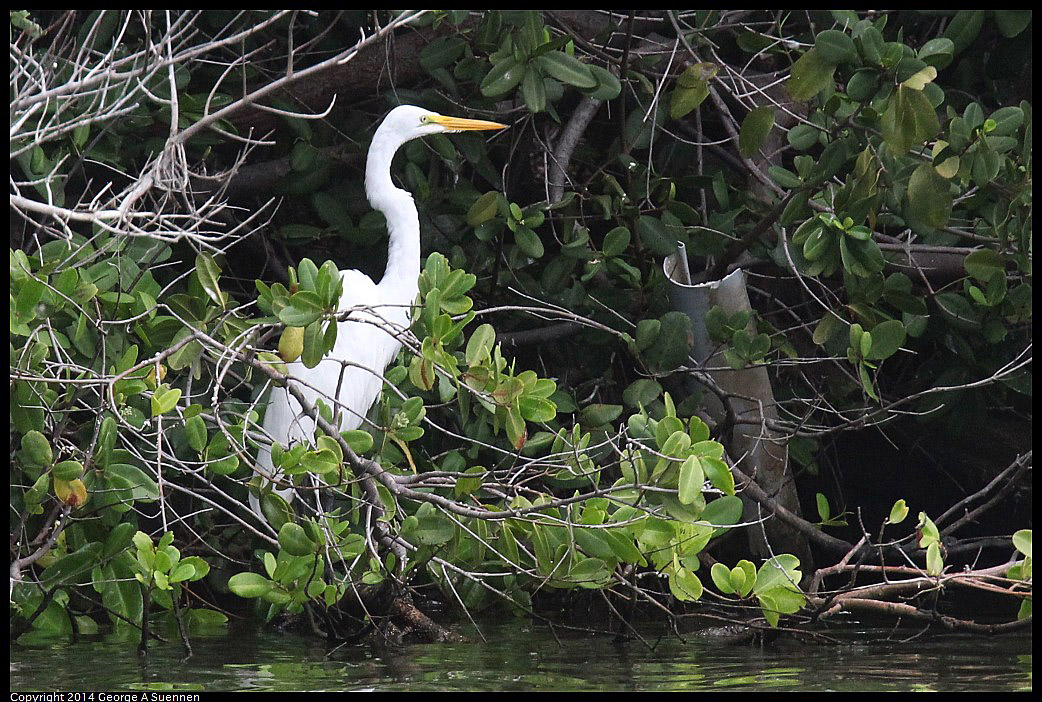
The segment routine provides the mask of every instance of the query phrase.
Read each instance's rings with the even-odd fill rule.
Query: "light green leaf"
[[[491,358],[491,350],[495,343],[496,333],[494,328],[489,324],[482,324],[472,333],[467,343],[465,357],[468,366],[473,366],[478,365]]]
[[[1014,533],[1012,539],[1013,544],[1017,550],[1028,558],[1032,558],[1032,529],[1022,529]]]
[[[228,586],[231,591],[237,595],[244,598],[258,598],[263,596],[270,592],[275,585],[272,581],[257,573],[249,572],[244,572],[232,576],[228,581]]]
[[[927,548],[926,557],[926,570],[929,575],[936,576],[940,575],[943,571],[944,565],[944,561],[941,552],[939,542],[931,542]]]
[[[727,566],[719,562],[715,562],[711,569],[711,577],[718,590],[725,594],[734,594],[736,589],[732,586],[731,577],[731,571]]]
[[[926,86],[934,81],[937,76],[937,69],[933,66],[929,65],[921,69],[901,83],[901,85],[914,90],[920,91],[924,90]]]
[[[524,395],[518,399],[520,414],[526,421],[533,422],[547,422],[553,420],[556,415],[556,407],[553,402],[544,398],[528,395]]]
[[[181,390],[177,388],[171,388],[165,384],[158,386],[151,397],[151,416],[156,417],[172,410],[177,404],[181,396]]]
[[[893,524],[899,524],[907,517],[909,510],[904,499],[898,499],[894,504],[888,518],[888,523]]]
[[[694,454],[686,458],[680,468],[678,488],[678,499],[683,504],[692,504],[700,496],[705,481],[705,477],[699,457]]]
[[[278,535],[278,542],[283,551],[293,556],[306,556],[315,552],[316,545],[314,542],[309,539],[305,530],[302,526],[294,522],[286,522],[280,529]]]

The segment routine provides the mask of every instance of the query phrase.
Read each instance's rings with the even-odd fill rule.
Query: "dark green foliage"
[[[654,14],[656,31],[677,30],[676,56],[648,51],[638,10],[628,51],[600,44],[616,27],[571,26],[540,11],[378,13],[305,13],[211,11],[177,16],[199,33],[169,71],[152,44],[168,27],[122,11],[12,13],[12,39],[65,98],[48,101],[31,81],[12,79],[12,241],[10,267],[11,520],[20,580],[12,586],[13,628],[66,635],[86,616],[133,628],[150,618],[174,622],[188,582],[264,603],[263,614],[340,604],[358,584],[432,584],[470,610],[504,605],[528,613],[547,592],[611,588],[681,609],[711,586],[739,607],[753,602],[771,625],[805,605],[799,562],[791,554],[700,569],[701,558],[744,517],[726,446],[731,428],[703,422],[704,396],[685,397],[695,331],[688,316],[670,308],[661,260],[685,245],[693,274],[741,262],[751,270],[753,315],[709,310],[705,331],[731,369],[766,366],[782,406],[776,422],[797,465],[817,473],[819,443],[855,426],[904,422],[919,432],[971,432],[986,422],[1030,412],[1032,179],[1030,87],[1004,65],[1030,65],[1031,12],[1010,10],[750,12],[737,24],[717,9]],[[285,362],[319,363],[336,342],[341,268],[358,268],[378,280],[385,257],[385,224],[362,194],[365,145],[383,113],[399,101],[508,122],[512,128],[491,139],[472,134],[430,137],[402,147],[392,175],[418,202],[424,246],[420,292],[406,349],[386,373],[385,393],[362,429],[271,449],[273,461],[306,496],[289,505],[252,475],[267,383],[281,383]],[[939,529],[923,512],[918,533],[896,509],[866,527],[918,543],[917,559],[933,577],[947,564]],[[373,36],[381,67],[392,22],[407,26],[393,92],[347,53],[360,32]],[[839,529],[860,504],[819,493],[817,529]],[[87,61],[115,61],[130,54],[139,61],[104,67],[138,73],[76,91]],[[1030,579],[1030,529],[1016,537],[1018,578]],[[320,477],[331,500],[320,516],[309,488]],[[268,524],[260,524],[245,503],[257,493]],[[216,567],[225,552],[253,566]],[[782,83],[759,72],[761,64],[789,74]],[[319,405],[316,414],[331,422],[337,408]],[[241,162],[244,138],[261,139]],[[241,42],[206,47],[241,31]]]

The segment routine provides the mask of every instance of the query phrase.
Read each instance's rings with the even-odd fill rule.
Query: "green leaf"
[[[332,449],[324,448],[317,451],[308,451],[301,457],[300,466],[307,472],[319,474],[324,474],[336,472],[341,468],[342,463]]]
[[[290,296],[288,304],[277,313],[279,320],[288,326],[297,327],[305,327],[321,318],[323,311],[322,302],[316,293],[305,290],[301,290]]]
[[[715,562],[711,569],[711,576],[714,583],[719,591],[725,594],[734,594],[736,590],[732,585],[731,578],[731,571],[727,566],[719,562]]]
[[[602,245],[602,251],[605,256],[617,256],[621,254],[628,248],[631,238],[631,234],[628,228],[622,226],[611,229],[605,236]]]
[[[888,518],[888,523],[893,524],[899,524],[906,518],[909,513],[909,510],[904,499],[898,499],[894,504]]]
[[[676,251],[676,239],[668,234],[665,226],[659,218],[648,215],[640,215],[636,227],[638,235],[643,245],[659,256],[667,256]]]
[[[516,228],[514,233],[515,241],[520,249],[527,255],[535,259],[541,258],[545,252],[540,236],[526,226],[521,225]]]
[[[698,456],[692,455],[687,457],[681,465],[680,470],[678,488],[678,499],[683,504],[692,504],[701,494],[705,480],[705,476]]]
[[[288,522],[283,524],[278,533],[278,542],[283,551],[293,556],[306,556],[315,552],[316,544],[308,537],[304,528],[300,525],[294,522]]]
[[[428,546],[438,546],[449,542],[455,536],[455,527],[452,521],[440,513],[434,510],[426,511],[422,509],[418,515],[418,525],[413,533],[420,544]]]
[[[511,444],[516,450],[520,451],[523,447],[527,439],[526,425],[519,412],[511,408],[506,411],[506,419],[505,426],[508,438]]]
[[[975,41],[981,30],[986,14],[986,10],[959,10],[945,29],[944,37],[950,39],[954,46],[954,53],[958,54],[965,50]]]
[[[849,35],[842,31],[829,29],[821,32],[815,37],[815,48],[824,60],[834,64],[843,63],[853,63],[857,58],[857,50],[853,40]]]
[[[585,427],[595,427],[605,425],[615,421],[621,414],[623,410],[622,405],[593,403],[583,408],[579,415],[580,424]]]
[[[59,584],[66,584],[74,582],[78,576],[88,571],[96,564],[103,547],[101,542],[91,542],[71,553],[61,556],[42,572],[39,583],[44,589],[50,589]]]
[[[57,463],[52,470],[53,477],[58,480],[69,481],[75,480],[83,476],[83,466],[80,461],[72,460],[68,460]]]
[[[933,66],[928,65],[902,81],[901,85],[908,88],[919,91],[923,90],[937,78],[937,69]]]
[[[318,275],[318,268],[312,260],[308,258],[303,258],[297,266],[297,276],[301,287],[306,290],[313,291],[317,291],[317,287],[316,283]]]
[[[787,89],[791,97],[797,101],[807,101],[811,99],[831,84],[836,67],[835,63],[827,60],[815,49],[811,49],[798,59],[791,69],[790,77],[787,83]]]
[[[906,219],[933,229],[937,229],[946,226],[951,215],[953,201],[951,195],[949,181],[942,177],[930,163],[922,163],[915,170],[909,180],[907,192]]]
[[[496,333],[494,327],[489,324],[482,324],[471,334],[466,347],[465,360],[469,366],[476,366],[491,358],[491,351],[495,343]]]
[[[157,483],[141,469],[133,465],[122,463],[111,463],[106,468],[104,474],[114,489],[129,489],[131,499],[138,501],[156,501],[159,497],[159,489]]]
[[[480,90],[483,95],[494,98],[503,95],[517,86],[523,78],[525,73],[525,64],[519,63],[512,56],[504,59],[493,67],[484,78],[480,85]]]
[[[755,580],[754,590],[757,594],[766,593],[778,588],[796,588],[802,577],[799,567],[799,559],[790,554],[781,554],[770,558],[760,567]]]
[[[647,378],[639,378],[632,383],[623,391],[623,401],[626,406],[633,408],[637,408],[641,406],[648,406],[662,394],[662,387],[657,381]]]
[[[371,450],[374,444],[373,437],[366,431],[359,429],[353,429],[341,432],[341,436],[355,453],[361,455]]]
[[[476,200],[470,208],[466,216],[466,221],[469,226],[476,227],[483,223],[494,219],[498,211],[498,206],[500,195],[497,191],[490,191],[485,193]]]
[[[868,368],[864,362],[858,362],[858,367],[859,377],[862,383],[863,388],[866,394],[873,399],[878,401],[878,396],[875,391],[870,373]]]
[[[545,111],[547,104],[547,95],[543,77],[540,71],[530,65],[526,70],[521,85],[521,93],[526,106],[530,112],[537,113]]]
[[[591,98],[598,100],[612,100],[618,97],[621,92],[621,83],[617,77],[609,71],[597,65],[590,64],[587,67],[594,76],[598,83],[597,87],[588,93]]]
[[[606,540],[612,549],[614,556],[623,562],[641,565],[648,565],[640,551],[635,545],[632,537],[622,529],[617,530],[605,530],[603,534]]]
[[[316,368],[325,356],[325,346],[321,318],[307,325],[303,330],[300,360],[306,368]],[[286,331],[295,328],[287,326]],[[292,360],[287,357],[282,360]]]
[[[709,93],[709,83],[715,76],[719,67],[713,63],[706,62],[693,65],[684,71],[677,79],[677,86],[672,94],[670,102],[670,118],[679,119],[687,115],[705,100]]]
[[[687,362],[694,338],[693,333],[693,326],[690,318],[687,314],[677,311],[671,311],[662,316],[659,321],[660,330],[655,339],[655,343],[643,351],[643,355],[655,372],[669,372]]]
[[[816,503],[817,511],[821,521],[825,522],[828,521],[831,515],[830,506],[827,497],[822,493],[818,492],[816,495]]]
[[[1015,548],[1026,557],[1032,558],[1032,529],[1023,529],[1013,533],[1012,541]]]
[[[805,600],[802,594],[786,587],[778,587],[771,590],[757,593],[757,598],[760,603],[764,617],[770,626],[774,627],[778,626],[781,614],[795,613],[802,607]]]
[[[918,544],[921,548],[925,548],[940,541],[940,536],[938,528],[925,512],[920,512],[918,525],[919,537]]]
[[[181,396],[181,390],[176,388],[171,388],[165,384],[158,386],[151,397],[151,416],[156,417],[172,410],[177,404]]]
[[[420,51],[419,58],[420,65],[429,73],[433,73],[436,69],[449,67],[462,55],[466,47],[466,43],[456,36],[445,36],[437,39],[429,43]]]
[[[598,82],[588,67],[573,57],[559,51],[551,51],[536,58],[536,62],[539,67],[554,78],[566,84],[582,89],[592,89],[597,87]]]
[[[930,65],[938,69],[942,69],[951,63],[955,48],[954,42],[947,38],[943,37],[938,37],[928,41],[921,47],[917,53],[918,58]]]
[[[789,130],[786,138],[789,144],[798,151],[804,151],[808,150],[819,143],[819,137],[822,132],[818,127],[812,124],[799,124]]]
[[[884,140],[894,156],[901,156],[915,146],[919,146],[931,138],[939,131],[940,127],[936,112],[923,92],[899,85],[894,93],[890,98],[881,118],[881,126]]]
[[[743,121],[739,137],[739,151],[745,157],[751,157],[759,150],[775,123],[775,109],[769,106],[764,106],[752,110]]]
[[[733,495],[727,495],[708,502],[700,518],[719,528],[727,528],[741,521],[743,508],[741,498]],[[703,459],[704,463],[711,459]]]
[[[259,598],[269,593],[274,588],[274,583],[270,580],[259,574],[250,572],[244,572],[232,576],[228,581],[228,586],[231,591],[237,595],[244,598]]]
[[[881,251],[875,241],[871,239],[864,241],[858,240],[848,236],[839,236],[842,262],[845,269],[858,277],[866,278],[883,270],[885,263]]]
[[[696,575],[685,568],[681,567],[669,576],[668,582],[671,593],[679,600],[684,601],[696,601],[701,598],[704,589],[699,579]]]
[[[192,563],[186,562],[181,562],[171,571],[168,582],[173,583],[181,582],[186,580],[193,579],[196,573],[196,568]]]
[[[220,269],[210,254],[206,253],[201,253],[196,257],[195,264],[195,269],[201,286],[208,296],[216,303],[224,307],[223,297],[219,285]]]
[[[312,171],[315,164],[317,153],[316,149],[305,141],[297,141],[291,150],[290,157],[290,163],[292,171],[301,172]]]
[[[544,398],[528,395],[524,395],[518,399],[520,414],[526,421],[533,422],[547,422],[553,420],[556,415],[556,407],[553,402]]]
[[[888,320],[881,323],[872,328],[871,333],[872,344],[869,352],[863,355],[866,360],[881,360],[889,357],[896,353],[904,343],[906,338],[906,327],[900,320]]]
[[[1008,106],[1000,108],[991,114],[990,119],[994,122],[994,126],[989,133],[989,136],[1006,136],[1014,134],[1024,122],[1024,111],[1021,107],[1015,106]]]
[[[768,166],[768,173],[780,186],[787,188],[798,188],[802,183],[800,177],[785,168],[778,166]]]
[[[40,466],[50,466],[53,459],[53,453],[49,442],[41,432],[35,430],[31,430],[24,435],[21,440],[21,447],[32,464]]]
[[[703,456],[701,458],[702,466],[706,476],[714,487],[729,495],[735,495],[735,484],[733,475],[724,461],[719,458]]]
[[[1032,16],[1032,10],[996,10],[994,12],[994,19],[1002,35],[1007,38],[1012,38],[1024,31],[1031,22]]]
[[[943,572],[944,562],[941,552],[939,542],[931,542],[927,548],[926,555],[926,570],[929,575],[938,576]]]

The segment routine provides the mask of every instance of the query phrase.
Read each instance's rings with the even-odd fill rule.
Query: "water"
[[[725,645],[710,639],[687,637],[682,641],[661,631],[642,631],[655,646],[653,651],[636,641],[617,645],[608,638],[570,635],[523,622],[506,622],[482,628],[488,642],[412,645],[381,654],[364,645],[342,648],[330,655],[320,640],[234,628],[221,636],[193,639],[194,657],[185,663],[178,644],[156,645],[147,661],[137,658],[134,644],[108,637],[86,637],[77,642],[14,647],[10,653],[11,691],[43,691],[352,690],[407,691],[436,690],[523,691],[556,690],[724,691],[781,690],[806,691],[965,691],[1032,690],[1031,634],[990,638],[945,634],[905,642],[855,643],[887,637],[888,631],[847,632],[848,644],[806,644],[784,639],[767,645]],[[894,639],[909,637],[911,632],[893,634]]]

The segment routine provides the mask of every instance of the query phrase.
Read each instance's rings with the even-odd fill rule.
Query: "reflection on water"
[[[809,690],[948,691],[1031,690],[1031,634],[990,638],[944,635],[901,643],[806,644],[784,639],[765,646],[729,646],[693,636],[683,640],[664,634],[652,650],[638,642],[615,645],[610,639],[554,634],[545,627],[511,622],[482,629],[488,642],[410,646],[378,654],[369,646],[344,647],[328,658],[326,647],[314,639],[236,629],[217,637],[193,639],[194,657],[184,663],[179,645],[156,647],[146,662],[137,658],[134,644],[104,637],[86,638],[71,646],[57,643],[15,647],[10,654],[11,690],[42,691],[70,689],[70,670],[79,676],[75,689],[112,690],[581,690]],[[861,632],[847,639],[883,638],[887,632]],[[652,643],[661,632],[650,632]]]

